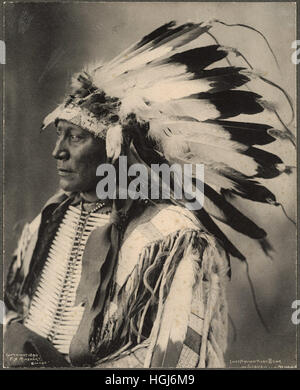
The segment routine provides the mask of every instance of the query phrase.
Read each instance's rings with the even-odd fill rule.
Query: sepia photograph
[[[3,152],[2,268],[3,344],[2,366],[6,369],[82,368],[91,369],[294,369],[298,367],[297,326],[300,322],[300,303],[297,299],[297,101],[296,66],[300,61],[300,43],[297,39],[296,2],[16,2],[3,2],[3,39],[1,49],[3,76],[2,138]]]

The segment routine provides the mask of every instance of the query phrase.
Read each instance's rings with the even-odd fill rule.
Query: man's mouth
[[[58,174],[60,176],[66,176],[70,175],[74,173],[74,171],[66,169],[61,168],[57,168]]]

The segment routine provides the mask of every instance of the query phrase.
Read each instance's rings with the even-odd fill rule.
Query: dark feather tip
[[[137,46],[139,48],[145,45],[153,40],[163,36],[173,27],[176,25],[175,21],[171,21],[171,22],[165,24],[156,29],[149,34],[143,37]]]
[[[272,260],[273,260],[273,256],[269,253],[271,252],[275,252],[274,248],[272,246],[269,241],[265,238],[258,240],[260,246],[263,251],[266,255],[267,256]]]
[[[284,168],[283,173],[287,174],[288,175],[292,174],[293,172],[293,170],[297,167],[291,166],[285,166],[285,170]]]
[[[215,105],[217,109],[220,113],[220,117],[217,119],[224,119],[234,117],[243,114],[253,115],[262,112],[264,109],[257,100],[261,97],[260,96],[252,92],[236,90],[230,90],[221,92],[213,93],[201,93],[197,94],[197,99],[203,99],[208,100]]]
[[[271,130],[271,126],[264,124],[233,121],[223,120],[208,120],[207,123],[215,123],[221,126],[231,135],[231,139],[249,146],[254,145],[265,145],[273,142],[277,139],[268,133],[270,128]]]
[[[168,63],[172,62],[179,63],[183,64],[187,66],[189,72],[197,73],[205,68],[211,64],[220,60],[227,56],[227,52],[223,51],[224,50],[219,50],[220,46],[218,45],[207,46],[193,49],[189,50],[179,53],[175,54],[166,60]]]

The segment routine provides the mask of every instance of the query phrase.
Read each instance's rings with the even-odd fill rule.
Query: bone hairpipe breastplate
[[[85,308],[81,305],[75,306],[76,291],[80,280],[82,264],[82,256],[88,238],[90,234],[95,228],[103,226],[109,222],[109,215],[92,212],[90,213],[70,205],[61,223],[54,239],[51,245],[38,287],[32,300],[28,315],[24,323],[26,327],[49,340],[56,348],[60,352],[64,354],[68,354],[72,339],[76,332],[80,323]]]

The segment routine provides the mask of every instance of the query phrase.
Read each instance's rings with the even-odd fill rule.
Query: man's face
[[[105,144],[103,140],[97,139],[87,131],[78,126],[72,124],[66,121],[60,120],[57,125],[57,142],[52,154],[57,161],[57,168],[60,179],[60,187],[64,190],[70,192],[94,192],[97,184],[96,169],[98,165],[106,161]]]

